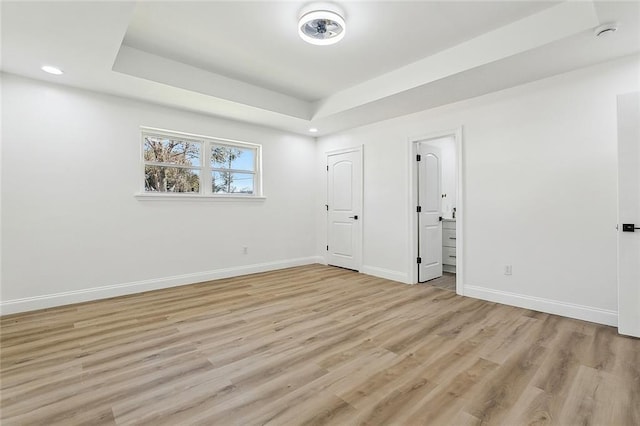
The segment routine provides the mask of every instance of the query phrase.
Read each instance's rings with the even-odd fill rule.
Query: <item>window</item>
[[[169,136],[143,133],[144,144],[143,148],[145,181],[145,192],[200,193],[200,187],[202,142]]]
[[[260,166],[261,145],[148,128],[142,128],[142,146],[144,175],[143,192],[147,195],[159,195],[180,197],[186,194],[206,196],[234,197],[261,197]]]
[[[233,193],[254,194],[255,182],[255,166],[256,148],[250,148],[224,144],[211,144],[211,154],[210,161],[212,177],[212,192],[216,194]]]

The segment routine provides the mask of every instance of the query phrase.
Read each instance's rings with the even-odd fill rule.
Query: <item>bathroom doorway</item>
[[[461,161],[462,152],[461,129],[411,139],[412,164],[411,171],[411,234],[410,238],[413,263],[411,270],[414,283],[423,283],[463,294],[462,277],[462,179]]]

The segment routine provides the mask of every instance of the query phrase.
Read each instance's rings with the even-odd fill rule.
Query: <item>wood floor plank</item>
[[[519,424],[536,425],[548,425],[553,424],[553,419],[550,412],[549,404],[552,399],[551,395],[540,388],[528,385],[514,405],[513,409],[509,410],[503,421],[504,424],[521,425]]]
[[[479,388],[466,410],[475,417],[481,419],[484,424],[501,424],[536,372],[545,356],[546,348],[539,346],[524,347],[509,358],[503,365],[487,378],[483,386]]]
[[[558,421],[565,424],[588,425],[592,424],[596,425],[612,421],[614,412],[613,411],[614,404],[611,398],[612,384],[604,379],[598,370],[583,366],[580,366],[576,378],[571,385],[566,400],[558,417]]]
[[[475,385],[481,382],[493,371],[500,366],[495,363],[482,358],[478,358],[475,363],[468,368],[454,376],[449,382],[445,381],[442,385],[437,388],[424,399],[407,411],[407,415],[395,421],[400,421],[404,424],[424,424],[433,425],[440,424],[444,425],[448,424],[451,420],[464,406],[474,391]]]
[[[518,425],[522,424],[640,426],[640,340],[618,335],[614,328],[459,296],[453,292],[428,285],[410,286],[328,266],[310,265],[8,316],[0,317],[0,424],[5,425],[147,425],[305,425]]]

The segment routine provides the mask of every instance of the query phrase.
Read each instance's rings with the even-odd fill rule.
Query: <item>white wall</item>
[[[288,266],[316,261],[315,221],[310,214],[315,199],[312,169],[315,161],[315,140],[269,129],[37,81],[4,74],[2,80],[2,276],[1,290],[2,313],[31,309]],[[264,186],[265,201],[142,201],[133,197],[140,189],[140,125],[246,141],[263,144]],[[242,254],[242,246],[249,246],[249,255]]]
[[[466,101],[320,138],[318,142],[318,190],[322,195],[326,187],[322,173],[325,151],[364,144],[364,210],[362,214],[364,235],[363,271],[410,282],[409,219],[410,215],[408,186],[410,161],[409,140],[427,134],[463,127],[464,251],[464,294],[615,325],[617,308],[616,295],[616,94],[638,90],[639,57],[631,57],[579,70]],[[318,252],[322,253],[326,232],[325,215],[317,214]],[[513,276],[502,275],[505,264],[513,264]],[[315,202],[324,204],[324,194]]]
[[[2,75],[2,256],[1,289],[2,313],[6,313],[311,262],[326,251],[325,201],[326,193],[325,151],[364,144],[363,271],[405,282],[410,281],[409,214],[410,140],[426,134],[464,127],[464,294],[611,324],[616,322],[616,95],[640,89],[638,57],[598,65],[474,99],[320,138],[317,144],[312,139],[268,129],[144,103],[38,82],[10,75]],[[141,201],[132,197],[139,189],[139,125],[263,143],[265,202]],[[180,221],[180,232],[166,232],[166,223]],[[513,276],[503,276],[503,265],[513,264]],[[249,255],[242,255],[241,246],[249,246]]]

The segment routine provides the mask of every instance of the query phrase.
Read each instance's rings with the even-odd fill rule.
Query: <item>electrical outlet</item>
[[[244,255],[248,254],[248,247],[244,246],[246,247],[243,247],[243,254],[246,254]]]
[[[504,270],[504,275],[512,275],[512,265],[505,265]]]

